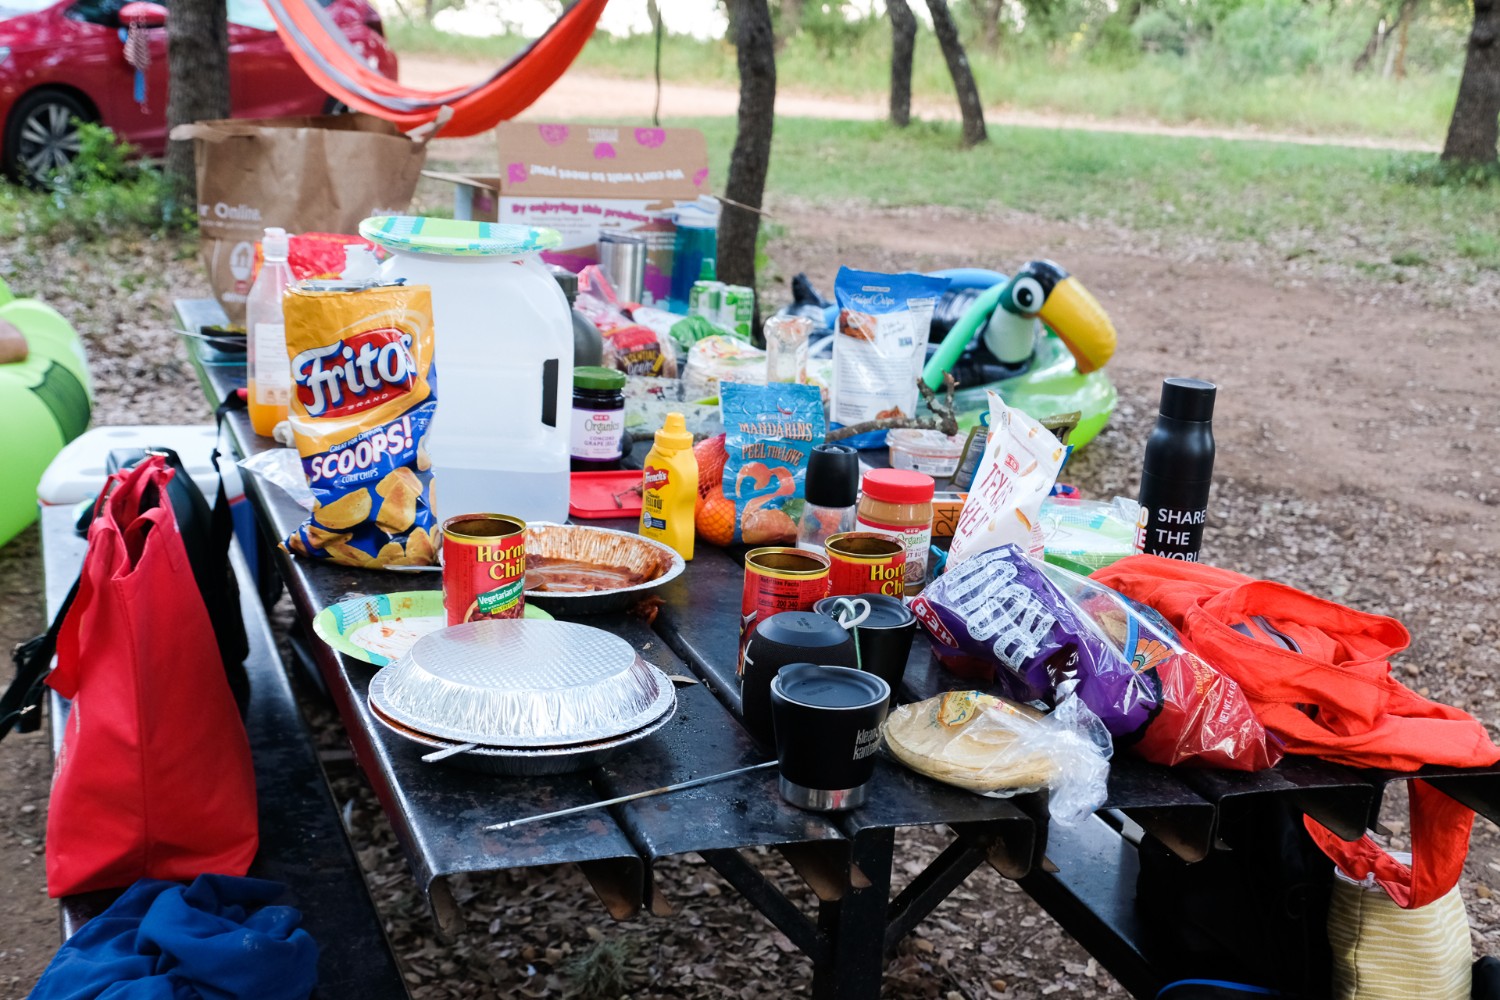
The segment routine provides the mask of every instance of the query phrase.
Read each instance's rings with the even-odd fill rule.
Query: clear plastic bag
[[[1138,535],[1139,504],[1134,500],[1120,496],[1109,502],[1050,497],[1043,502],[1039,512],[1046,562],[1085,575],[1141,552]]]
[[[1105,725],[1077,697],[1064,697],[1048,715],[977,691],[957,691],[894,710],[883,729],[888,749],[903,764],[938,781],[991,797],[1007,797],[1046,788],[1049,792],[1049,814],[1061,826],[1076,826],[1100,808],[1106,799],[1112,743]]]

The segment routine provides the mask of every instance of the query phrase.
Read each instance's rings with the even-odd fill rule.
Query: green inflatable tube
[[[80,339],[66,319],[49,307],[33,299],[16,299],[0,281],[0,318],[14,325],[27,339],[28,355],[24,361],[0,365],[0,412],[6,413],[9,431],[4,451],[4,475],[0,477],[0,546],[6,543],[35,520],[37,512],[37,487],[44,471],[60,450],[87,428],[91,416],[92,387]]]

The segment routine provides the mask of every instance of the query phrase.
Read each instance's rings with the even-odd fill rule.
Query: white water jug
[[[573,323],[564,292],[540,260],[540,253],[561,243],[555,230],[480,222],[392,216],[365,219],[359,233],[393,253],[381,268],[382,280],[429,285],[432,295],[438,406],[425,444],[432,463],[434,508],[439,524],[453,515],[500,512],[531,521],[564,521],[568,514],[570,471],[570,409],[573,363]]]

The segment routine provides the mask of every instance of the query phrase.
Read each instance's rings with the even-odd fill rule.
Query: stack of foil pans
[[[597,628],[565,622],[525,620],[466,622],[422,637],[403,657],[374,675],[368,700],[377,719],[403,737],[433,750],[473,743],[475,748],[448,758],[454,765],[512,774],[555,774],[592,767],[622,746],[651,734],[668,720],[675,709],[675,690],[666,675],[637,656],[629,643]]]

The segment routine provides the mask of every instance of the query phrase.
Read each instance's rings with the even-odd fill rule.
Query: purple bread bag
[[[976,555],[949,569],[910,604],[931,638],[934,653],[948,669],[967,678],[996,682],[1004,695],[1016,701],[1053,704],[1057,684],[1071,675],[1078,677],[1077,695],[1105,724],[1117,741],[1138,738],[1160,707],[1159,687],[1148,673],[1139,674],[1096,633],[1089,619],[1044,576],[1040,565],[1011,543]]]

